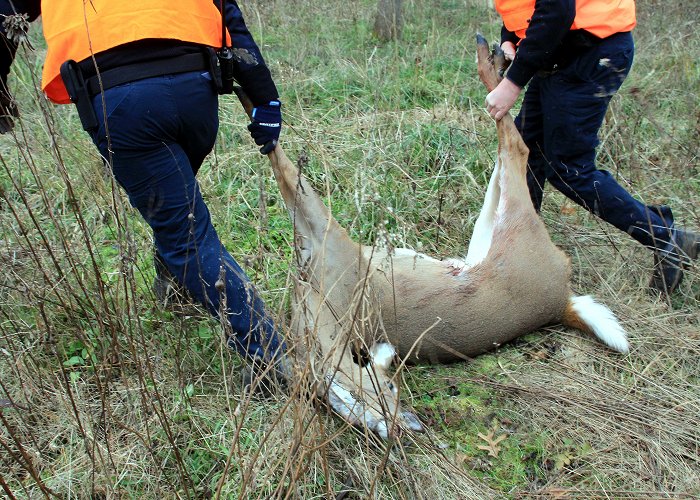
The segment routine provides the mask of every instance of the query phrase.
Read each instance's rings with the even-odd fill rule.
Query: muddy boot
[[[675,229],[673,233],[671,239],[661,247],[653,250],[654,254],[654,267],[650,284],[652,291],[659,292],[665,295],[670,295],[683,280],[683,269],[687,269],[693,260],[697,259],[700,252],[700,235],[692,232]]]

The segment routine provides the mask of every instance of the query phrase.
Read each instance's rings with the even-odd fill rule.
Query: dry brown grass
[[[631,355],[620,357],[572,331],[551,327],[470,364],[408,369],[402,397],[429,424],[430,432],[390,446],[346,425],[305,394],[303,385],[263,401],[241,390],[238,373],[241,362],[218,341],[219,328],[195,308],[180,314],[162,310],[150,295],[149,233],[102,169],[71,108],[47,107],[36,90],[40,53],[22,57],[12,82],[24,117],[15,135],[0,137],[0,487],[11,498],[243,497],[248,498],[690,498],[700,496],[700,273],[694,264],[679,292],[668,302],[645,292],[652,261],[647,251],[550,192],[543,213],[554,238],[572,258],[575,291],[593,294],[616,311],[630,334]],[[321,187],[328,185],[335,215],[360,240],[385,239],[445,257],[462,252],[480,203],[494,148],[494,129],[481,108],[484,95],[472,64],[472,34],[479,28],[494,37],[498,27],[480,2],[408,2],[403,45],[376,47],[368,34],[373,2],[353,3],[303,1],[246,4],[247,19],[263,43],[284,94],[286,118],[285,144],[292,157],[308,156],[308,175]],[[649,202],[669,201],[680,224],[700,230],[698,67],[699,38],[691,21],[697,5],[640,2],[636,68],[613,105],[604,129],[600,159],[632,192]],[[243,117],[234,103],[222,105],[222,138],[200,180],[221,235],[284,319],[286,312],[291,233],[269,169],[246,138]],[[507,436],[496,459],[474,445],[488,428]]]

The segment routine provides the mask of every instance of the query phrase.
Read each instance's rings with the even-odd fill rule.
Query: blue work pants
[[[662,247],[669,239],[673,218],[669,207],[648,206],[633,198],[607,171],[596,168],[596,148],[599,143],[598,134],[611,99],[627,76],[633,61],[634,45],[631,33],[619,33],[600,41],[592,47],[576,50],[570,62],[547,73],[537,73],[528,86],[516,124],[529,150],[527,182],[535,209],[540,210],[545,182],[549,182],[570,199],[648,247]]]
[[[156,250],[168,270],[195,300],[203,304],[217,318],[224,314],[231,326],[233,334],[228,340],[229,344],[247,357],[269,360],[282,352],[284,345],[249,278],[223,246],[212,224],[209,211],[202,197],[195,175],[214,144],[218,128],[218,97],[208,72],[197,71],[149,78],[113,87],[104,92],[104,108],[107,118],[105,130],[102,94],[93,97],[93,104],[100,126],[91,135],[101,154],[109,162],[116,180],[125,189],[131,203],[141,214],[153,231]]]

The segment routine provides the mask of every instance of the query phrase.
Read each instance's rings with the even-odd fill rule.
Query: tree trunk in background
[[[402,26],[402,0],[378,0],[378,7],[374,27],[374,33],[381,41],[387,41],[400,38]]]

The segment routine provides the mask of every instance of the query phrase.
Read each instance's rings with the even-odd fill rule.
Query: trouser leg
[[[117,180],[127,193],[131,202],[152,228],[157,251],[169,271],[187,290],[193,299],[203,304],[216,317],[223,317],[231,326],[233,334],[229,340],[230,345],[249,357],[270,359],[283,349],[284,345],[265,309],[263,302],[243,270],[223,246],[212,224],[210,215],[194,175],[201,162],[214,144],[217,127],[217,97],[206,81],[200,81],[201,75],[188,73],[144,80],[106,90],[105,99],[109,129],[109,143],[103,126],[92,136],[105,158],[111,148],[112,169]],[[101,97],[96,96],[95,106],[99,121],[103,122]]]
[[[667,207],[662,210],[647,206],[634,198],[606,171],[597,169],[595,162],[598,134],[611,98],[619,88],[631,67],[633,55],[633,42],[630,34],[618,34],[603,41],[596,47],[588,50],[565,68],[542,80],[539,87],[543,118],[543,139],[545,156],[549,161],[547,180],[569,198],[646,246],[654,247],[669,241],[672,216]]]

